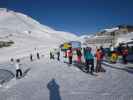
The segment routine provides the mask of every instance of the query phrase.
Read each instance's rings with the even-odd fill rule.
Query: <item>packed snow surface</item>
[[[28,58],[21,60],[21,64],[22,64],[21,68],[23,69],[25,68],[29,68],[29,70],[26,74],[26,76],[21,79],[13,79],[9,82],[3,85],[0,89],[0,100],[90,100],[117,100],[113,98],[117,98],[119,100],[128,100],[129,97],[130,99],[129,100],[133,100],[133,87],[132,82],[133,84],[133,79],[132,75],[133,75],[132,71],[124,70],[125,66],[121,64],[109,65],[103,65],[107,72],[103,73],[98,73],[92,76],[92,75],[83,72],[73,65],[70,66],[62,62],[55,61],[51,60],[51,61],[44,57],[41,57],[41,60],[39,60],[35,59],[34,62],[30,62]],[[2,64],[7,65],[10,67],[15,68],[8,62]],[[127,67],[132,67],[129,65],[127,65]]]

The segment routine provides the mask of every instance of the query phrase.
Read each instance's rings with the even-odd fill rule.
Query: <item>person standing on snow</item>
[[[113,45],[110,45],[110,58],[111,58],[113,51],[114,53],[114,49]]]
[[[50,54],[50,59],[53,59],[53,56],[51,51]]]
[[[60,51],[57,51],[57,60],[60,61]]]
[[[102,61],[105,55],[105,52],[103,46],[100,46],[101,54],[101,59]]]
[[[67,61],[67,51],[66,49],[63,53],[63,57],[64,59],[63,60],[65,64]]]
[[[69,64],[72,64],[72,59],[73,55],[72,48],[71,46],[67,52],[67,55],[69,60]]]
[[[30,61],[33,61],[33,56],[34,55],[30,54]]]
[[[126,64],[127,64],[127,59],[128,53],[128,49],[129,48],[125,47],[122,52],[123,59],[123,63]]]
[[[12,58],[9,60],[12,62],[14,62],[14,59]]]
[[[37,53],[37,59],[40,59],[40,56],[38,52]]]
[[[16,70],[16,78],[18,78],[22,77],[22,71],[20,67],[21,63],[20,65],[20,59],[17,59],[15,64]]]
[[[119,56],[123,55],[122,54],[122,50],[123,48],[121,44],[119,44],[119,46],[117,48]]]
[[[84,56],[86,62],[86,66],[87,74],[89,71],[92,75],[94,71],[94,57],[92,53],[91,52],[91,48],[89,47],[87,47],[85,51]],[[91,68],[91,72],[90,70]],[[90,66],[91,66],[91,67],[90,68]]]
[[[76,51],[77,55],[77,62],[80,63],[81,63],[81,59],[82,55],[80,48],[79,47]]]
[[[101,71],[101,67],[102,57],[101,58],[102,54],[100,49],[97,49],[95,56],[96,56],[96,72],[100,72]]]

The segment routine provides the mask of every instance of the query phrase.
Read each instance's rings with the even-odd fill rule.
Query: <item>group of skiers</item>
[[[101,65],[104,58],[106,59],[107,59],[106,57],[108,56],[110,60],[112,63],[116,63],[116,62],[118,58],[118,56],[121,56],[122,58],[123,63],[126,64],[127,64],[128,60],[127,62],[128,50],[128,46],[124,47],[120,45],[120,46],[117,47],[117,51],[115,50],[116,48],[115,48],[111,45],[110,44],[109,52],[107,52],[104,50],[106,49],[101,46],[99,47],[101,48],[97,48],[96,46],[96,52],[94,53],[92,53],[92,48],[90,47],[82,48],[78,48],[74,49],[71,47],[70,47],[66,50],[62,51],[64,52],[64,59],[68,59],[67,60],[69,64],[70,65],[72,64],[75,59],[74,60],[75,50],[76,52],[76,59],[77,57],[76,61],[77,63],[82,64],[82,63],[85,64],[86,68],[86,71],[91,73],[92,75],[94,71],[97,72],[105,72],[104,68]],[[60,61],[60,51],[56,52],[57,56],[57,60]],[[54,59],[55,58],[53,53],[51,51],[50,53],[50,59]],[[96,61],[96,66],[94,69],[94,61]],[[66,61],[66,60],[64,61],[65,63]],[[84,57],[84,61],[83,59]]]
[[[52,53],[54,52],[50,52],[50,59],[55,59],[55,53],[57,56],[57,60],[60,61],[60,51],[55,51],[57,52]]]
[[[96,48],[96,52],[94,53],[92,53],[92,48],[90,47],[83,48],[83,52],[81,48],[77,48],[76,51],[76,55],[77,57],[76,62],[80,64],[81,63],[85,63],[86,69],[85,67],[87,74],[89,71],[92,75],[95,70],[96,73],[99,72],[105,71],[102,67],[101,65],[104,57],[105,56],[105,52],[102,46],[100,48]],[[122,56],[123,60],[123,63],[126,64],[127,64],[128,49],[128,45],[127,47],[123,47],[120,45],[117,49],[117,53],[111,45],[110,48],[110,56],[112,60],[113,61],[111,62],[116,61],[112,59],[115,59],[118,55]],[[18,78],[22,77],[22,71],[20,67],[21,63],[20,65],[20,59],[13,60],[15,59],[11,58],[11,62],[13,62],[15,66],[16,70],[16,78]],[[72,47],[69,47],[68,50],[67,49],[64,53],[64,56],[62,56],[66,59],[68,59],[68,63],[71,65],[73,62],[73,55],[74,55]],[[61,58],[60,57],[60,50],[57,50],[56,53],[57,57],[56,58],[59,62]],[[55,54],[52,52],[50,52],[50,59],[55,59]],[[40,55],[37,51],[36,55],[37,59],[40,59]],[[30,54],[30,61],[33,61],[33,54]],[[94,69],[94,59],[96,62],[96,66]],[[81,59],[84,58],[84,61]]]
[[[80,63],[85,63],[86,69],[85,67],[87,74],[89,71],[92,75],[94,71],[98,72],[101,72],[103,68],[101,66],[102,60],[104,56],[104,54],[101,47],[99,50],[98,48],[95,54],[92,53],[92,48],[90,47],[83,48],[83,53],[81,48],[78,48],[74,50],[73,51],[72,47],[69,47],[67,51],[66,49],[64,52],[64,58],[69,60],[68,61],[68,62],[70,66],[73,62],[74,51],[76,50],[76,55],[77,57],[76,62],[80,64]],[[96,57],[96,64],[97,62],[95,70],[94,69],[94,60]],[[54,55],[51,51],[50,54],[50,59],[52,59]],[[59,52],[55,53],[57,54],[57,58],[60,57]],[[83,57],[85,61],[85,62],[82,61],[82,56],[85,56]]]
[[[101,66],[104,55],[104,53],[102,49],[102,47],[98,48],[96,48],[96,51],[93,55],[92,50],[92,48],[88,47],[84,48],[84,57],[87,70],[88,73],[89,71],[92,75],[95,70],[96,73],[106,71],[101,67],[103,66]],[[94,69],[94,60],[96,60],[96,66]]]
[[[10,60],[15,67],[16,71],[16,78],[18,79],[22,77],[23,75],[22,69],[21,66],[20,59],[16,59],[12,58]],[[36,54],[37,59],[40,59],[40,55],[38,51]],[[30,54],[29,58],[30,56],[30,61],[33,61],[33,54]]]
[[[40,59],[40,55],[37,51],[36,55],[37,59]],[[33,61],[33,54],[30,54],[30,61]]]

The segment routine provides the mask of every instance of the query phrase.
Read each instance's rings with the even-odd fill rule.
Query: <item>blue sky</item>
[[[104,28],[106,28],[122,24],[126,24],[133,25],[133,0],[0,0],[0,7],[2,7],[21,12],[28,15],[32,17],[41,23],[48,26],[53,28],[57,30],[72,32],[78,35],[81,35],[87,33],[94,33]]]

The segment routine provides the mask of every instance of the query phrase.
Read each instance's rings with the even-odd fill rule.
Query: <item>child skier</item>
[[[38,52],[37,53],[37,59],[40,59],[40,56]]]
[[[58,51],[57,54],[57,60],[60,61],[60,51]]]
[[[18,78],[22,77],[22,71],[20,67],[20,61],[21,60],[17,59],[15,64],[16,70],[16,78]]]
[[[33,56],[34,55],[30,54],[30,61],[33,61]]]

